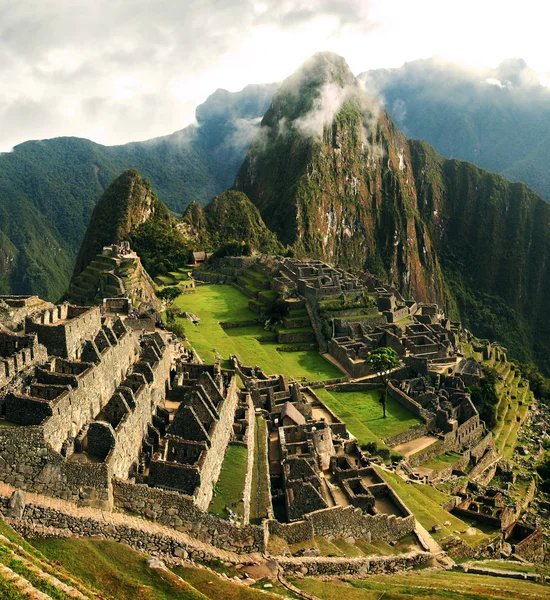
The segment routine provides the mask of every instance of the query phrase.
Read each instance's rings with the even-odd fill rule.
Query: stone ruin
[[[197,506],[206,510],[212,498],[213,486],[218,479],[227,446],[233,435],[233,428],[239,399],[234,372],[220,369],[219,365],[190,365],[183,362],[176,374],[180,381],[175,382],[170,397],[171,409],[164,412],[163,434],[142,454],[143,474],[142,480],[151,486],[178,491],[194,497]]]
[[[0,397],[0,410],[4,421],[0,430],[0,477],[6,482],[21,488],[96,506],[108,506],[111,502],[111,477],[130,477],[136,470],[142,442],[147,436],[156,406],[163,404],[170,370],[170,355],[162,338],[157,334],[145,336],[140,340],[129,332],[119,318],[103,318],[98,307],[80,307],[64,304],[25,318],[25,333],[4,334],[4,342],[0,349],[4,362],[18,356],[19,378],[9,374],[10,382],[3,387]],[[23,361],[21,351],[28,357]]]

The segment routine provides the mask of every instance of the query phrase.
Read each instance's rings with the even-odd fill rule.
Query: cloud
[[[278,66],[287,75],[309,54],[321,49],[313,45],[348,28],[367,30],[372,24],[368,17],[369,0],[266,0],[165,0],[161,3],[148,0],[47,0],[0,0],[0,77],[3,83],[0,93],[0,151],[24,140],[62,135],[95,136],[96,142],[119,143],[161,135],[181,128],[194,120],[194,107],[220,86],[235,90],[255,81],[272,81],[282,76],[271,72]],[[286,38],[285,46],[277,48],[275,41]],[[312,27],[306,45],[303,31]],[[322,27],[322,37],[315,36],[317,26]],[[7,122],[22,114],[28,118]]]

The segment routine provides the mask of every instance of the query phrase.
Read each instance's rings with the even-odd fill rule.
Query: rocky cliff
[[[254,141],[236,178],[235,187],[246,193],[259,210],[266,223],[285,243],[292,244],[300,255],[316,257],[351,268],[367,268],[421,300],[444,300],[446,293],[439,262],[418,209],[415,183],[407,141],[388,116],[368,98],[342,58],[331,53],[320,53],[311,58],[293,75],[283,82],[262,122],[261,130]]]
[[[416,299],[440,302],[452,316],[459,317],[476,335],[496,339],[508,346],[513,356],[525,361],[534,360],[550,374],[550,326],[545,318],[545,300],[550,293],[550,205],[525,186],[461,161],[443,159],[425,142],[407,141],[386,113],[368,99],[340,56],[324,53],[313,57],[278,90],[237,176],[234,187],[245,192],[260,211],[267,225],[286,243],[293,244],[297,252],[352,268],[365,268],[388,280]]]

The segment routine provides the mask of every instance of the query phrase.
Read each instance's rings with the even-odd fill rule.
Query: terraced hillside
[[[96,304],[104,298],[115,297],[129,297],[136,308],[142,301],[158,305],[158,301],[155,294],[155,286],[152,280],[142,265],[140,258],[134,254],[126,256],[123,260],[108,255],[98,254],[86,267],[80,274],[72,279],[67,295],[71,302],[78,305],[85,305]]]
[[[227,361],[231,354],[236,354],[244,364],[259,366],[268,373],[284,373],[287,377],[308,381],[328,380],[342,377],[342,373],[318,353],[314,342],[288,341],[293,338],[286,333],[294,329],[288,325],[303,324],[308,317],[302,305],[290,309],[287,326],[276,331],[265,329],[264,322],[253,308],[259,305],[267,308],[276,296],[255,272],[247,271],[235,287],[227,285],[201,285],[196,288],[196,293],[178,297],[171,307],[183,313],[175,317],[190,343],[205,362],[213,362],[218,354]],[[183,314],[192,313],[200,318],[197,326]],[[300,336],[310,334],[309,327],[294,328]]]
[[[73,598],[81,599],[92,598],[110,600],[116,597],[110,594],[101,594],[70,573],[63,567],[48,560],[37,550],[11,529],[4,521],[0,520],[0,597],[11,600],[18,600],[26,598],[46,599],[51,598],[62,600]]]
[[[484,359],[482,353],[474,350],[471,345],[467,345],[464,350],[485,366],[494,368],[498,374],[499,379],[496,388],[499,399],[497,406],[497,423],[493,430],[494,442],[497,449],[506,459],[511,458],[517,445],[517,441],[519,430],[527,417],[533,398],[533,394],[527,381],[522,378],[518,368],[512,363],[508,361],[498,361],[492,356],[488,359]]]

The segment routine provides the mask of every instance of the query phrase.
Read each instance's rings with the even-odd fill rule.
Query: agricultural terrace
[[[465,345],[465,352],[487,367],[495,369],[499,377],[499,381],[496,386],[496,390],[499,400],[497,405],[496,424],[493,432],[495,447],[507,459],[511,459],[517,445],[518,432],[528,416],[529,407],[533,400],[533,394],[530,390],[528,384],[521,376],[518,368],[512,363],[508,361],[502,362],[493,359],[485,360],[480,352],[475,352],[471,345]]]
[[[386,447],[383,440],[406,431],[413,425],[423,422],[391,397],[387,397],[386,413],[387,417],[383,419],[383,409],[380,402],[381,390],[372,390],[348,392],[329,391],[323,388],[316,390],[317,395],[337,416],[345,422],[348,429],[358,440],[360,445],[374,442],[382,448]]]
[[[200,321],[197,326],[184,317],[176,317],[177,322],[181,324],[190,343],[205,362],[214,362],[217,351],[225,360],[235,353],[244,364],[261,367],[267,374],[284,373],[287,377],[308,381],[326,380],[342,377],[342,373],[333,365],[324,359],[316,350],[300,351],[280,351],[276,349],[286,345],[273,341],[258,340],[273,336],[273,332],[266,331],[261,324],[257,324],[225,329],[220,326],[219,322],[244,322],[258,319],[258,315],[248,308],[248,297],[230,285],[201,285],[196,288],[196,293],[178,297],[174,302],[173,308],[199,316]]]
[[[324,600],[364,600],[397,599],[402,600],[422,598],[433,600],[445,600],[458,597],[464,600],[480,600],[514,598],[516,600],[526,599],[533,600],[548,598],[548,587],[544,584],[451,571],[434,572],[426,570],[417,572],[387,576],[374,575],[365,580],[325,581],[307,577],[302,579],[288,578],[297,588]]]
[[[229,445],[227,449],[218,481],[214,488],[214,495],[209,508],[210,512],[222,517],[227,517],[226,508],[230,509],[234,512],[242,517],[244,513],[243,494],[247,468],[247,459],[248,455],[247,448],[243,446]]]

